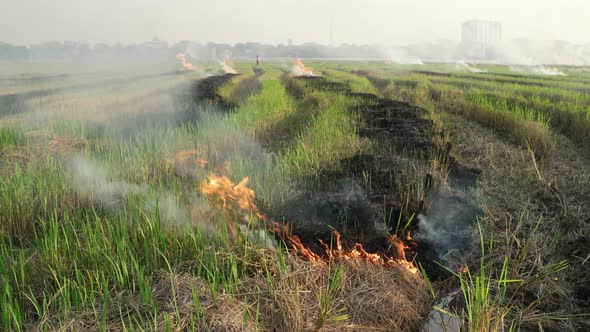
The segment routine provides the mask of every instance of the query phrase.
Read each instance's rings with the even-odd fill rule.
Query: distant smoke
[[[532,67],[522,66],[512,66],[508,67],[513,71],[518,72],[524,72],[533,73],[541,75],[556,76],[568,76],[557,68],[553,67],[543,66],[536,66]]]
[[[460,62],[457,62],[457,67],[460,69],[466,69],[473,73],[486,73],[488,72],[487,69],[481,69],[474,66],[468,64],[462,61],[458,61]]]
[[[558,69],[551,67],[542,66],[538,67],[534,67],[532,68],[533,72],[544,75],[555,76],[567,76],[567,75]]]
[[[550,64],[555,65],[590,65],[590,45],[576,45],[568,42],[558,41],[533,41],[525,39],[518,39],[504,42],[498,45],[493,47],[492,52],[496,62],[504,64],[534,66],[538,66]],[[541,71],[540,74],[545,74]]]
[[[404,48],[399,47],[397,48],[393,48],[388,50],[384,50],[387,59],[393,63],[399,64],[420,65],[424,64],[420,57],[413,54]]]
[[[515,39],[501,42],[483,47],[477,44],[475,48],[452,41],[426,42],[403,46],[381,47],[379,51],[381,58],[385,58],[394,63],[401,63],[414,64],[419,60],[423,62],[442,62],[451,63],[459,61],[471,63],[488,63],[512,65],[537,66],[548,65],[572,65],[585,66],[590,65],[590,44],[579,45],[562,41],[536,41],[525,39]]]
[[[225,57],[223,61],[221,61],[217,60],[217,61],[223,69],[224,73],[229,74],[235,74],[239,73],[235,70],[233,63],[229,57]]]

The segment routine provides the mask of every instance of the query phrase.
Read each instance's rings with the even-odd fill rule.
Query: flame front
[[[210,174],[207,181],[201,183],[201,193],[210,201],[212,206],[216,209],[223,212],[227,216],[238,217],[238,222],[248,224],[249,222],[249,215],[251,214],[257,217],[261,220],[267,220],[259,211],[254,203],[254,191],[247,187],[248,177],[244,177],[238,184],[234,184],[227,176],[223,175]]]
[[[314,263],[322,263],[352,261],[360,261],[388,268],[399,266],[406,268],[410,273],[417,273],[417,268],[406,259],[405,249],[410,249],[407,245],[395,235],[390,235],[389,242],[392,250],[388,250],[391,254],[368,253],[361,244],[357,242],[352,249],[344,249],[340,233],[333,231],[335,242],[331,247],[321,240],[317,240],[323,247],[323,252],[317,253],[305,246],[297,235],[290,234],[288,226],[271,220],[259,211],[254,202],[255,192],[247,186],[249,179],[245,176],[239,183],[235,184],[225,175],[210,174],[207,179],[200,186],[201,193],[208,199],[213,207],[224,214],[230,220],[236,220],[241,224],[251,224],[250,216],[254,216],[263,223],[268,231],[283,239],[294,252],[307,261]],[[235,229],[230,225],[230,230],[235,237]],[[406,239],[412,241],[408,232]]]
[[[418,270],[413,263],[406,260],[405,249],[410,249],[401,241],[397,241],[395,245],[393,246],[394,250],[392,255],[387,255],[376,253],[370,253],[365,250],[362,244],[356,243],[352,249],[344,249],[342,243],[341,236],[339,232],[335,230],[333,232],[335,243],[331,246],[320,240],[317,241],[324,247],[325,258],[315,253],[308,248],[304,246],[298,237],[293,235],[286,237],[287,242],[293,250],[306,260],[314,263],[327,262],[360,261],[383,267],[392,268],[398,266],[406,268],[410,273],[415,274]],[[393,235],[391,236],[397,238]]]
[[[223,61],[218,61],[218,62],[222,67],[224,71],[224,73],[229,74],[237,74],[237,72],[234,67],[233,61],[228,57],[225,57]]]
[[[292,69],[292,74],[295,76],[313,76],[313,69],[309,67],[306,67],[301,60],[302,59],[296,59],[294,63],[294,65]]]
[[[180,61],[184,69],[191,70],[193,69],[193,67],[192,63],[188,62],[184,53],[179,53],[176,55],[176,59]]]

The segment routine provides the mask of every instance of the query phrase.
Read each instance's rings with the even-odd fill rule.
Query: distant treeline
[[[524,39],[507,40],[495,45],[464,44],[452,41],[422,42],[403,46],[365,45],[342,44],[338,46],[333,46],[314,43],[307,43],[295,45],[274,45],[251,42],[239,43],[232,45],[220,43],[198,43],[190,41],[184,41],[172,44],[156,39],[148,42],[136,44],[88,44],[68,41],[62,42],[50,42],[25,46],[18,46],[0,42],[0,60],[114,60],[127,59],[135,61],[166,59],[172,58],[179,52],[185,53],[188,59],[222,59],[227,56],[236,59],[245,58],[252,59],[259,55],[263,58],[326,58],[390,60],[397,63],[447,62],[464,61],[528,65],[551,64],[590,65],[590,44],[579,45],[562,41],[535,41]]]
[[[187,41],[171,44],[155,39],[150,42],[135,44],[97,44],[93,45],[75,42],[50,42],[25,46],[19,46],[0,42],[0,60],[54,59],[70,59],[117,58],[126,57],[133,58],[154,59],[172,57],[179,52],[183,52],[191,58],[200,59],[210,59],[215,58],[220,59],[226,56],[234,58],[251,58],[257,55],[268,58],[289,57],[316,58],[383,58],[387,56],[381,47],[374,45],[356,45],[344,44],[337,46],[330,46],[313,43],[307,43],[299,45],[274,45],[249,42],[232,45],[219,43],[209,43],[203,44]]]

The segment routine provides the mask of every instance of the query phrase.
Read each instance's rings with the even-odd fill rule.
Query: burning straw
[[[224,57],[226,58],[222,61],[217,60],[219,61],[218,62],[222,67],[225,74],[235,74],[239,73],[235,70],[233,62],[229,57]]]
[[[297,235],[290,234],[288,225],[277,223],[261,213],[254,203],[255,192],[248,187],[248,177],[243,178],[239,183],[235,184],[225,175],[210,174],[207,180],[200,184],[200,190],[214,208],[224,214],[227,220],[237,220],[238,224],[249,225],[258,221],[250,219],[253,217],[260,221],[269,232],[283,239],[295,253],[307,261],[314,263],[359,261],[382,267],[402,267],[413,274],[417,273],[417,268],[410,262],[406,261],[405,249],[411,249],[405,243],[394,235],[390,236],[389,241],[393,253],[388,255],[376,253],[370,253],[365,250],[362,244],[358,243],[350,250],[343,247],[340,233],[334,230],[335,245],[330,246],[321,240],[317,240],[325,250],[321,253],[317,253],[305,246]],[[233,237],[238,236],[234,227],[230,222],[229,227]]]
[[[294,76],[300,77],[303,76],[307,77],[314,76],[313,73],[313,69],[309,67],[306,67],[301,60],[302,59],[296,59],[293,66],[292,65],[291,74]]]
[[[193,66],[192,63],[187,61],[186,56],[184,53],[179,53],[176,55],[176,59],[179,60],[184,69],[189,70],[193,70]]]

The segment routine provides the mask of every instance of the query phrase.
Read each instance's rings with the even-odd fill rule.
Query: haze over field
[[[421,332],[590,331],[590,63],[590,0],[354,0],[102,0],[0,0],[0,331],[382,331]]]
[[[374,0],[366,1],[340,0],[304,1],[286,0],[231,0],[218,2],[179,0],[172,3],[153,0],[124,0],[84,1],[62,0],[49,1],[35,0],[15,1],[8,0],[3,3],[0,13],[0,41],[21,45],[56,40],[72,40],[90,43],[129,43],[149,40],[155,36],[170,42],[185,40],[231,43],[250,41],[265,43],[286,43],[289,37],[297,43],[309,42],[330,43],[330,20],[334,21],[332,42],[363,44],[405,44],[445,39],[458,40],[460,36],[460,22],[471,19],[499,20],[503,25],[505,39],[526,37],[535,40],[563,40],[575,43],[588,43],[590,1],[570,0],[557,3],[552,0],[485,1],[461,0],[442,1],[430,0]]]

